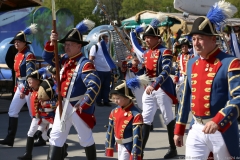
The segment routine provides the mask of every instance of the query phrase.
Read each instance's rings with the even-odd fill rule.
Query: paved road
[[[149,140],[146,147],[144,159],[148,160],[161,160],[167,151],[168,149],[168,142],[167,131],[164,125],[159,112],[155,115],[154,124],[154,131],[150,133]],[[24,154],[26,142],[27,132],[29,128],[31,119],[30,118],[28,111],[24,111],[20,113],[18,129],[15,141],[14,147],[0,146],[0,160],[16,160],[16,157]],[[96,107],[96,111],[95,113],[97,120],[97,124],[93,130],[94,138],[96,143],[97,153],[98,160],[103,160],[112,159],[104,157],[104,145],[106,128],[102,127],[106,124],[108,124],[108,118],[109,114],[113,107]],[[79,145],[78,140],[75,129],[72,127],[69,135],[67,140],[68,146],[69,144],[68,151],[68,157],[64,160],[86,160],[85,155],[84,148]],[[46,160],[47,155],[48,151],[48,145],[43,147],[35,147],[33,150],[33,160]],[[8,116],[5,112],[4,114],[0,114],[0,139],[2,139],[6,136],[8,124]],[[178,148],[178,152],[179,156],[174,159],[184,159],[183,157],[185,149],[183,146],[182,148]],[[115,151],[113,159],[117,159],[117,154]]]

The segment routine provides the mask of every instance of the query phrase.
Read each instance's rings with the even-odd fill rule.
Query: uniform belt
[[[153,77],[148,79],[151,81],[155,81],[157,77]]]
[[[133,141],[133,137],[131,137],[124,139],[119,139],[115,137],[116,142],[119,144],[123,144],[128,143]]]
[[[18,77],[17,79],[21,81],[26,80],[26,77]]]
[[[194,120],[200,124],[205,124],[213,119],[211,118],[203,119],[200,117],[193,116]]]
[[[75,97],[73,97],[69,99],[69,102],[80,101],[78,100],[82,99],[83,95]],[[63,98],[64,102],[66,99],[67,98]]]
[[[55,110],[56,109],[48,108],[40,108],[39,111],[44,112],[51,112]]]

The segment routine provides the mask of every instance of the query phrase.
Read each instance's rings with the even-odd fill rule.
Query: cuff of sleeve
[[[113,157],[114,149],[112,148],[107,148],[105,151],[105,155],[108,157]]]
[[[85,103],[82,105],[81,106],[82,109],[86,109],[90,107],[88,104]]]
[[[50,46],[50,43],[52,42],[48,41],[45,46],[45,48],[44,46],[45,51],[49,52],[53,52],[54,50],[54,46]]]
[[[20,92],[26,95],[30,94],[29,93],[29,90],[23,87]]]
[[[174,133],[176,135],[184,135],[185,130],[186,126],[187,125],[181,124],[176,123]]]
[[[155,89],[153,90],[158,90],[160,88],[160,84],[155,81],[156,82],[153,82],[151,86]]]
[[[142,157],[139,155],[131,155],[130,158],[130,160],[142,160]]]
[[[230,124],[229,123],[225,124],[223,120],[225,116],[218,112],[214,118],[211,120],[214,122],[218,125],[219,129],[218,130],[223,133],[224,132],[230,127]]]
[[[132,67],[131,70],[131,71],[135,73],[139,71],[140,70],[136,67]]]
[[[179,81],[179,77],[177,76],[174,77],[175,82],[178,82]]]

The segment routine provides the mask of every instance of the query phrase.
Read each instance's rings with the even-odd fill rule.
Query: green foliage
[[[92,11],[94,8],[96,4],[95,0],[55,0],[55,3],[56,11],[61,8],[66,8],[70,10],[74,16],[74,25],[76,25],[85,18],[86,18],[93,20],[98,26],[100,23],[100,19],[98,16],[94,15],[92,15]],[[43,4],[43,6],[45,6],[51,9],[52,8],[51,1],[52,0],[45,0]]]
[[[238,0],[227,0],[225,1],[229,2],[237,7],[238,11],[234,16],[236,18],[240,18],[240,1]]]
[[[179,12],[173,8],[173,0],[99,0],[100,2],[106,6],[106,10],[111,20],[116,20],[120,21],[121,20],[135,15],[135,14],[144,10],[148,10],[166,12]],[[88,18],[92,20],[96,23],[96,26],[103,24],[110,24],[109,20],[106,16],[102,15],[93,15],[92,12],[95,6],[96,6],[97,0],[55,0],[56,4],[56,11],[60,8],[66,8],[70,10],[73,14],[74,16],[74,25],[81,21],[85,18]],[[240,1],[238,0],[226,0],[236,6],[239,10],[235,16],[233,17],[240,17]],[[43,4],[45,6],[49,8],[51,8],[51,0],[45,0]]]

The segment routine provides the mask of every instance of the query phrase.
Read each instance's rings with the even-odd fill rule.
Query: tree
[[[94,0],[56,0],[55,2],[56,10],[60,9],[61,8],[66,8],[70,10],[74,16],[74,25],[76,25],[85,18],[88,18],[92,20],[98,25],[100,24],[100,19],[98,16],[94,15],[92,15],[92,11],[94,8],[96,4],[96,1]],[[51,1],[47,0],[48,1],[44,1],[43,6],[50,8],[52,8]]]

